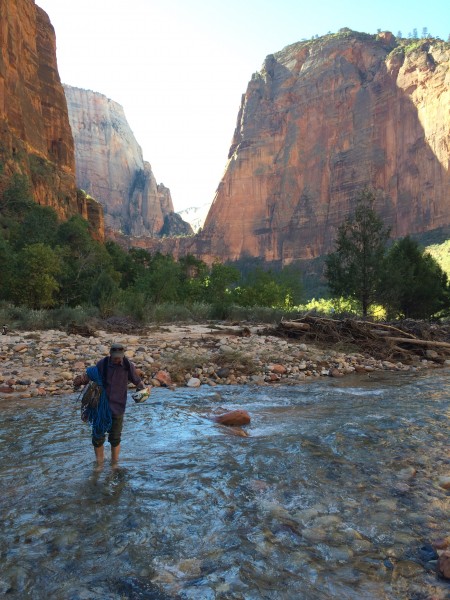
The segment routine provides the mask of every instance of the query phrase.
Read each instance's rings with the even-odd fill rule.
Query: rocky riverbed
[[[341,377],[355,372],[367,375],[374,371],[415,371],[441,366],[432,361],[432,355],[409,364],[379,360],[356,351],[344,351],[333,348],[325,348],[268,335],[262,327],[242,328],[205,325],[168,325],[145,330],[139,336],[98,330],[91,337],[69,334],[58,330],[10,332],[0,337],[0,396],[28,398],[51,395],[63,395],[73,392],[72,381],[74,376],[107,354],[111,343],[119,341],[127,346],[127,355],[136,365],[146,383],[152,386],[180,386],[197,387],[201,385],[241,384],[273,385],[278,383],[291,384],[312,381],[322,377]]]

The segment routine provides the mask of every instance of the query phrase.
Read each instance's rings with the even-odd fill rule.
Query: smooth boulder
[[[239,427],[250,424],[251,420],[250,416],[248,412],[244,410],[234,410],[218,416],[214,416],[213,420],[218,423],[226,426]]]

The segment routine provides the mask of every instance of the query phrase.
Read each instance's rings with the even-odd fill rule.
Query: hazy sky
[[[253,72],[259,70],[266,56],[292,43],[346,27],[373,34],[379,29],[402,33],[404,37],[416,27],[420,36],[424,27],[433,35],[446,40],[450,33],[450,2],[446,0],[378,0],[374,2],[325,0],[305,2],[290,0],[102,0],[35,0],[47,12],[56,31],[58,67],[63,83],[102,93],[123,106],[128,121],[147,161],[151,163],[157,181],[170,188],[176,211],[211,202],[224,170],[241,99]]]

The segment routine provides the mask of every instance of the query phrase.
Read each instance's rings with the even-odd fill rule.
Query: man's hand
[[[83,382],[82,377],[81,375],[77,375],[73,380],[73,385],[75,388],[81,386]]]
[[[144,387],[144,388],[132,394],[132,397],[136,403],[140,403],[143,402],[149,397],[150,393],[150,388],[148,387]]]

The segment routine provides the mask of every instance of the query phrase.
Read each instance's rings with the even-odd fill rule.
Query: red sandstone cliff
[[[286,264],[295,259],[316,257],[330,250],[338,226],[353,209],[351,202],[358,190],[367,185],[379,192],[378,210],[396,237],[450,226],[450,45],[439,40],[425,40],[409,48],[388,33],[373,36],[342,30],[339,34],[326,36],[315,41],[294,44],[267,58],[261,71],[253,76],[243,97],[227,166],[202,232],[194,244],[188,240],[186,249],[177,241],[176,253],[194,252],[211,262],[212,258],[235,259],[247,255],[282,261]]]
[[[34,199],[40,204],[52,206],[61,218],[65,219],[75,214],[81,214],[90,221],[99,239],[103,238],[103,213],[99,204],[76,191],[74,149],[64,93],[57,70],[55,32],[46,13],[31,0],[0,0],[0,161],[2,165],[2,177],[6,180],[14,173],[26,174],[31,182]]]
[[[142,151],[127,121],[122,106],[98,93],[65,85],[64,87],[75,145],[76,174],[78,186],[100,201],[104,208],[107,230],[116,230],[132,236],[158,235],[168,223],[169,215],[173,215],[174,211],[170,190],[163,185],[157,183],[149,163],[143,160]],[[192,233],[190,227],[186,224],[187,230],[183,233]]]

